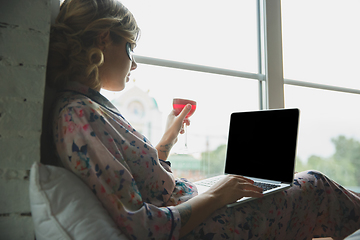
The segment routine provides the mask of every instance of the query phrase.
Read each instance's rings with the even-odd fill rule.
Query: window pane
[[[357,170],[360,169],[360,113],[356,110],[360,99],[360,95],[307,88],[285,85],[285,93],[286,107],[295,107],[300,109],[300,122],[298,146],[298,153],[297,170],[300,171],[310,169],[316,169],[326,174],[341,184],[350,187],[357,186],[360,191],[360,178]]]
[[[139,65],[137,70],[131,72],[131,80],[123,91],[116,93],[103,90],[101,92],[116,105],[127,120],[132,124],[135,129],[148,137],[154,146],[158,143],[163,134],[167,116],[172,110],[172,99],[176,97],[194,99],[197,103],[197,108],[194,115],[190,117],[191,124],[188,128],[188,145],[192,155],[175,155],[170,158],[176,176],[195,180],[217,172],[221,173],[223,169],[228,130],[229,118],[232,111],[258,110],[259,106],[258,85],[257,81],[211,74],[144,65]],[[178,152],[184,145],[184,136],[180,134],[178,142],[171,153]]]
[[[357,73],[360,62],[360,35],[358,29],[358,25],[360,21],[360,14],[357,13],[360,6],[360,1],[356,0],[337,1],[319,0],[315,1],[311,0],[297,0],[295,1],[282,1],[282,29],[283,35],[284,77],[289,79],[302,80],[310,82],[360,89],[360,77]]]
[[[141,30],[141,37],[135,53],[139,55],[197,64],[257,73],[256,1],[239,1],[235,0],[213,1],[199,0],[195,1],[189,0],[178,1],[158,0],[122,0],[121,2],[133,13]]]

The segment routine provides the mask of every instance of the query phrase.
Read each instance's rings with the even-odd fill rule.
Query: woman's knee
[[[294,178],[297,179],[301,179],[306,178],[311,176],[312,177],[317,178],[315,179],[320,179],[327,178],[325,174],[317,170],[305,170],[307,171],[298,172],[296,173]]]
[[[323,173],[317,170],[310,170],[306,171],[307,175],[310,175],[314,177],[315,178],[317,179],[315,180],[328,180],[329,178]]]
[[[319,171],[315,170],[308,170],[296,174],[294,180],[294,186],[299,188],[303,190],[307,189],[309,190],[313,190],[314,188],[315,187],[319,185],[328,186],[329,180],[327,176],[323,173]]]

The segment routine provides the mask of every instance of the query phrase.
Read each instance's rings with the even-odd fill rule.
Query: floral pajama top
[[[135,130],[109,101],[98,92],[73,81],[60,94],[54,108],[53,130],[55,143],[59,157],[63,166],[73,172],[87,184],[102,203],[123,233],[130,239],[172,239],[179,239],[180,215],[175,206],[197,195],[195,186],[183,179],[175,179],[167,162],[158,159],[157,151],[146,138]],[[319,172],[309,171],[296,174],[293,187],[288,190],[230,208],[225,207],[217,210],[183,239],[311,239],[312,237],[329,236],[339,240],[360,228],[360,195],[345,189]]]
[[[162,239],[177,239],[180,226],[180,219],[179,212],[173,207],[197,194],[196,188],[190,183],[184,180],[175,179],[167,162],[159,160],[156,150],[147,139],[133,128],[110,102],[98,92],[73,81],[62,91],[56,103],[53,128],[55,144],[60,159],[63,166],[76,174],[89,186],[99,199],[122,231],[131,239],[145,239],[149,238]]]

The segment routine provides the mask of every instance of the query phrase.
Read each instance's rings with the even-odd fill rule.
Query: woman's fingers
[[[184,119],[184,124],[187,124],[185,125],[190,126],[190,120],[187,118]]]
[[[250,183],[239,183],[239,188],[243,190],[249,191],[253,191],[261,193],[263,192],[263,189]]]
[[[263,193],[263,189],[253,184],[254,182],[253,180],[240,176],[234,176],[234,178],[236,178],[238,182],[238,187],[240,190],[243,197],[261,197],[263,196],[262,191]]]
[[[252,180],[239,175],[231,175],[232,177],[239,180],[240,182],[240,180],[251,183],[252,184],[255,182]]]
[[[254,191],[248,190],[242,190],[243,192],[243,196],[246,197],[254,197],[256,198],[263,197],[263,193],[261,192]]]
[[[180,130],[180,134],[184,134],[185,132],[185,124],[188,126],[190,126],[190,120],[186,118],[185,118],[182,125]]]
[[[187,104],[182,110],[178,116],[181,120],[182,122],[184,121],[186,116],[191,110],[191,104]]]
[[[209,191],[214,197],[219,197],[220,201],[224,205],[234,202],[244,197],[262,197],[263,189],[259,187],[254,185],[254,181],[250,179],[241,176],[235,175],[226,175],[225,177],[210,188]]]

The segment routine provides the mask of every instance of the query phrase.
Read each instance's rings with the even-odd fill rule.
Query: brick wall
[[[51,0],[0,0],[0,239],[34,239],[33,225],[30,210],[28,189],[29,185],[29,170],[33,162],[40,161],[40,141],[45,81],[45,74],[48,46],[51,11],[50,4]]]

